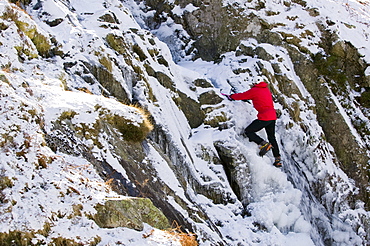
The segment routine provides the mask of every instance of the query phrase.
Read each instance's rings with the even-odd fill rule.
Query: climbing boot
[[[261,143],[259,155],[262,156],[264,156],[272,147],[273,146],[269,143],[264,141]]]
[[[275,167],[280,168],[282,167],[281,158],[279,157],[275,157],[275,160],[273,164]]]

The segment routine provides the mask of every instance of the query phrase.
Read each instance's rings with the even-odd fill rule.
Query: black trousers
[[[264,140],[255,133],[259,131],[265,129],[269,141],[273,147],[272,149],[274,157],[279,157],[280,155],[279,149],[275,136],[275,125],[276,121],[275,120],[267,121],[257,120],[259,119],[255,120],[246,128],[244,132],[245,134],[249,139],[249,141],[255,142],[256,144],[260,145]]]

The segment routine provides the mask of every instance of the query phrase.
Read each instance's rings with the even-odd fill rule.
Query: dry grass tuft
[[[176,238],[178,238],[182,246],[198,246],[198,243],[196,239],[196,235],[193,233],[186,233],[181,231],[181,228],[175,220],[173,223],[174,228],[168,230],[169,234],[170,234]]]

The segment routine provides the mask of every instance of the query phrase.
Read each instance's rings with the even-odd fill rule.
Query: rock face
[[[348,124],[340,111],[348,102],[342,106],[335,102],[332,98],[333,93],[349,97],[350,92],[342,83],[348,84],[353,91],[364,87],[364,76],[363,72],[365,68],[357,51],[354,51],[352,45],[339,42],[333,46],[345,46],[353,52],[344,52],[352,58],[333,58],[338,61],[334,65],[329,64],[331,55],[325,59],[324,65],[320,62],[303,59],[297,59],[295,67],[297,73],[301,78],[307,89],[315,99],[316,103],[316,111],[318,116],[318,120],[323,129],[328,140],[333,146],[343,169],[351,178],[355,180],[360,190],[359,197],[368,203],[370,198],[368,189],[364,188],[369,186],[369,182],[368,178],[369,174],[366,168],[369,162],[369,158],[367,154],[369,148],[358,142],[353,134],[352,126]],[[333,66],[340,70],[347,71],[343,74],[331,73],[327,71],[323,73],[321,72],[328,66]],[[357,132],[362,135],[366,140],[366,129],[357,128]],[[342,80],[335,79],[336,76],[343,76],[346,83]],[[363,74],[355,79],[353,74]],[[358,125],[353,118],[352,125]],[[329,70],[337,70],[332,68]]]
[[[299,37],[286,33],[273,31],[274,25],[269,23],[261,17],[255,15],[253,11],[249,11],[238,5],[223,5],[222,1],[216,0],[207,1],[207,3],[185,0],[178,3],[184,8],[191,3],[196,9],[190,12],[185,11],[182,16],[178,16],[172,12],[173,6],[165,1],[162,5],[156,5],[151,1],[147,1],[147,6],[156,11],[155,26],[160,26],[163,19],[159,18],[165,12],[177,22],[183,26],[195,42],[192,47],[196,50],[196,56],[206,60],[218,60],[221,54],[230,51],[237,50],[238,55],[254,56],[271,63],[274,58],[272,54],[268,54],[261,46],[255,45],[248,46],[241,44],[241,40],[253,38],[260,44],[269,44],[286,49],[293,64],[295,72],[316,102],[316,110],[319,122],[325,133],[327,140],[333,145],[336,154],[343,168],[350,177],[355,180],[360,190],[359,197],[369,206],[370,195],[367,188],[370,184],[368,178],[369,172],[367,167],[369,163],[369,146],[358,141],[353,134],[353,125],[366,143],[369,139],[368,134],[369,130],[361,119],[352,116],[350,124],[343,118],[342,109],[350,107],[351,102],[343,100],[339,104],[332,99],[334,95],[343,98],[348,98],[353,91],[360,93],[359,97],[353,99],[365,113],[369,110],[368,100],[369,86],[365,71],[370,66],[361,57],[358,51],[351,43],[338,40],[338,36],[329,30],[332,23],[322,23],[319,19],[316,24],[321,32],[320,45],[324,51],[317,53],[312,53],[301,44],[304,37],[312,35],[307,31]],[[286,76],[282,75],[280,64],[273,62],[274,74],[264,73],[263,64],[260,68],[262,73],[272,80],[278,82],[280,91],[286,95],[300,95],[300,100],[306,100]],[[305,7],[311,16],[319,16],[318,10],[308,8],[303,1],[294,1],[291,3],[283,2],[288,7],[296,3]],[[250,10],[260,10],[266,8],[265,3],[250,1],[252,6]],[[297,110],[291,110],[291,117],[297,121]],[[347,114],[357,114],[349,110]],[[246,71],[239,71],[235,74],[239,74]],[[269,13],[273,15],[279,13]]]
[[[251,201],[251,177],[248,166],[248,162],[242,153],[238,153],[237,148],[224,143],[221,141],[219,141],[214,143],[217,151],[226,173],[230,184],[233,190],[245,208]]]
[[[167,219],[161,211],[153,205],[150,199],[146,198],[130,198],[122,200],[109,200],[102,204],[98,204],[96,207],[97,213],[93,216],[96,223],[101,227],[105,228],[126,227],[137,230],[143,230],[144,224],[142,223],[146,223],[156,228],[161,229],[166,229],[170,228],[170,224],[169,224]]]
[[[176,221],[191,231],[191,226],[187,224],[186,219],[179,214],[175,212],[174,208],[168,203],[166,196],[170,194],[175,195],[165,184],[163,181],[156,178],[154,169],[151,162],[145,162],[146,152],[149,147],[148,142],[141,139],[128,139],[119,133],[114,131],[117,127],[116,123],[123,124],[124,118],[116,121],[109,121],[103,120],[108,114],[102,114],[103,119],[99,124],[95,124],[93,128],[86,127],[86,129],[82,130],[72,123],[73,113],[71,117],[60,117],[58,121],[54,123],[54,128],[51,134],[46,135],[46,141],[48,145],[52,150],[76,156],[82,156],[91,162],[104,180],[111,183],[113,190],[122,195],[137,197],[144,196],[151,199],[143,199],[120,201],[108,201],[105,206],[98,207],[101,213],[98,212],[97,223],[103,227],[110,227],[123,226],[125,222],[117,219],[116,217],[120,217],[125,216],[130,219],[127,226],[131,226],[135,229],[141,228],[140,223],[140,219],[146,219],[145,216],[150,216],[150,212],[155,208],[151,203],[152,200],[156,207],[160,208],[171,222]],[[86,142],[86,138],[97,139],[102,135],[109,134],[108,142],[113,146],[112,153],[118,157],[119,163],[127,173],[128,177],[125,177],[122,172],[117,172],[114,166],[104,159],[96,156],[93,149],[82,143]],[[165,151],[171,151],[167,153],[173,160],[177,162],[176,158],[182,158],[172,154],[177,151],[164,136],[156,136],[159,145],[163,143]],[[131,209],[123,216],[119,210],[124,210],[125,205]],[[115,218],[102,219],[108,213]],[[157,128],[149,135],[154,137],[153,132],[160,132]],[[150,204],[148,212],[146,206]],[[135,213],[130,217],[131,211]],[[184,184],[188,181],[183,180]],[[136,212],[134,208],[138,209]]]
[[[252,153],[244,152],[248,143],[239,136],[241,125],[234,125],[230,107],[219,95],[212,80],[181,71],[173,61],[167,47],[148,31],[140,28],[122,4],[114,7],[115,13],[108,11],[109,2],[102,1],[99,11],[76,10],[71,2],[63,0],[63,16],[48,15],[46,1],[21,1],[25,8],[54,35],[53,30],[60,25],[75,31],[76,24],[92,22],[99,32],[84,32],[85,26],[79,26],[78,41],[69,47],[69,40],[50,38],[38,32],[27,35],[27,29],[17,21],[17,6],[2,17],[1,31],[19,35],[19,40],[27,40],[22,46],[11,47],[10,51],[17,53],[14,60],[3,69],[20,72],[31,63],[30,74],[43,66],[61,72],[56,82],[45,79],[52,74],[35,75],[37,79],[58,85],[67,91],[79,91],[113,98],[128,105],[118,107],[132,107],[132,115],[140,116],[133,120],[97,103],[80,108],[64,110],[52,120],[40,108],[40,116],[30,109],[42,131],[42,144],[53,152],[82,158],[92,165],[105,182],[110,182],[113,190],[119,194],[136,198],[124,200],[110,200],[96,206],[95,222],[101,227],[110,228],[123,226],[141,230],[144,222],[158,228],[168,228],[175,220],[184,230],[196,232],[200,241],[214,245],[241,245],[246,242],[230,233],[241,218],[249,223],[248,231],[253,235],[253,243],[261,241],[258,235],[278,226],[282,236],[294,232],[311,234],[315,241],[327,245],[334,244],[333,235],[345,231],[349,239],[358,233],[364,242],[370,238],[368,218],[364,215],[356,220],[349,213],[338,219],[338,214],[349,207],[354,210],[361,201],[369,207],[369,145],[369,129],[364,118],[359,117],[359,112],[369,118],[369,79],[364,72],[370,68],[352,44],[342,41],[327,28],[333,23],[317,20],[318,31],[317,53],[302,44],[316,36],[297,23],[296,29],[302,29],[301,36],[275,29],[283,23],[270,23],[267,17],[280,14],[267,9],[265,1],[245,1],[246,6],[225,4],[220,0],[200,1],[196,0],[158,1],[148,0],[132,9],[141,8],[150,13],[141,18],[153,32],[166,23],[182,25],[188,36],[179,31],[162,38],[169,43],[174,59],[188,55],[208,61],[236,64],[229,72],[234,79],[227,85],[238,86],[237,80],[260,75],[268,78],[274,98],[279,105],[278,115],[286,120],[279,125],[286,159],[290,166],[285,169],[287,176],[276,175],[278,180],[262,180],[268,191],[266,197],[251,189],[257,188],[259,179],[251,175],[260,159]],[[271,203],[288,201],[284,215],[299,216],[290,224],[277,225],[272,219],[264,221],[265,215],[252,217],[250,204],[264,198],[271,199]],[[348,184],[338,187],[334,183],[343,181],[340,176],[322,169],[317,163],[326,162],[326,158],[339,165],[355,183],[353,187]],[[319,16],[316,9],[307,7],[305,1],[291,0],[280,3],[288,9],[295,5],[301,6],[311,16]],[[283,195],[277,199],[272,195],[292,186],[300,191],[287,198]],[[16,157],[27,159],[29,141],[25,141]],[[34,96],[31,88],[25,83],[19,86],[30,99]],[[40,158],[37,168],[45,168],[53,159],[44,161]],[[16,88],[3,74],[0,80],[9,86]],[[14,185],[4,177],[4,190]],[[295,140],[289,133],[292,128],[299,133]],[[312,127],[311,122],[317,120],[322,128]],[[0,201],[7,202],[1,186]],[[292,184],[279,186],[287,177]],[[123,26],[118,14],[130,24]],[[227,213],[228,219],[222,220],[219,213]],[[40,93],[34,101],[42,101],[44,96]],[[227,61],[228,52],[232,53],[233,61]],[[206,132],[204,136],[196,136],[201,131]],[[335,195],[344,197],[334,201]],[[264,223],[272,222],[269,229]],[[80,120],[85,115],[88,122]],[[256,15],[260,10],[265,16]],[[310,121],[303,121],[308,114]],[[298,17],[288,16],[290,21]],[[208,130],[214,133],[210,138]],[[327,146],[327,140],[333,148]]]

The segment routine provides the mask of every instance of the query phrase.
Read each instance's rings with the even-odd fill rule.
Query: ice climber
[[[244,134],[248,137],[250,141],[254,142],[259,145],[260,150],[258,155],[263,156],[271,149],[275,158],[273,165],[276,167],[282,167],[281,159],[278,145],[275,136],[275,125],[277,117],[273,102],[272,95],[270,91],[266,82],[260,82],[258,83],[254,83],[251,89],[241,93],[237,93],[229,95],[226,95],[229,100],[251,100],[255,109],[258,111],[257,118],[244,130]],[[268,142],[267,142],[255,133],[265,128],[268,138]]]

